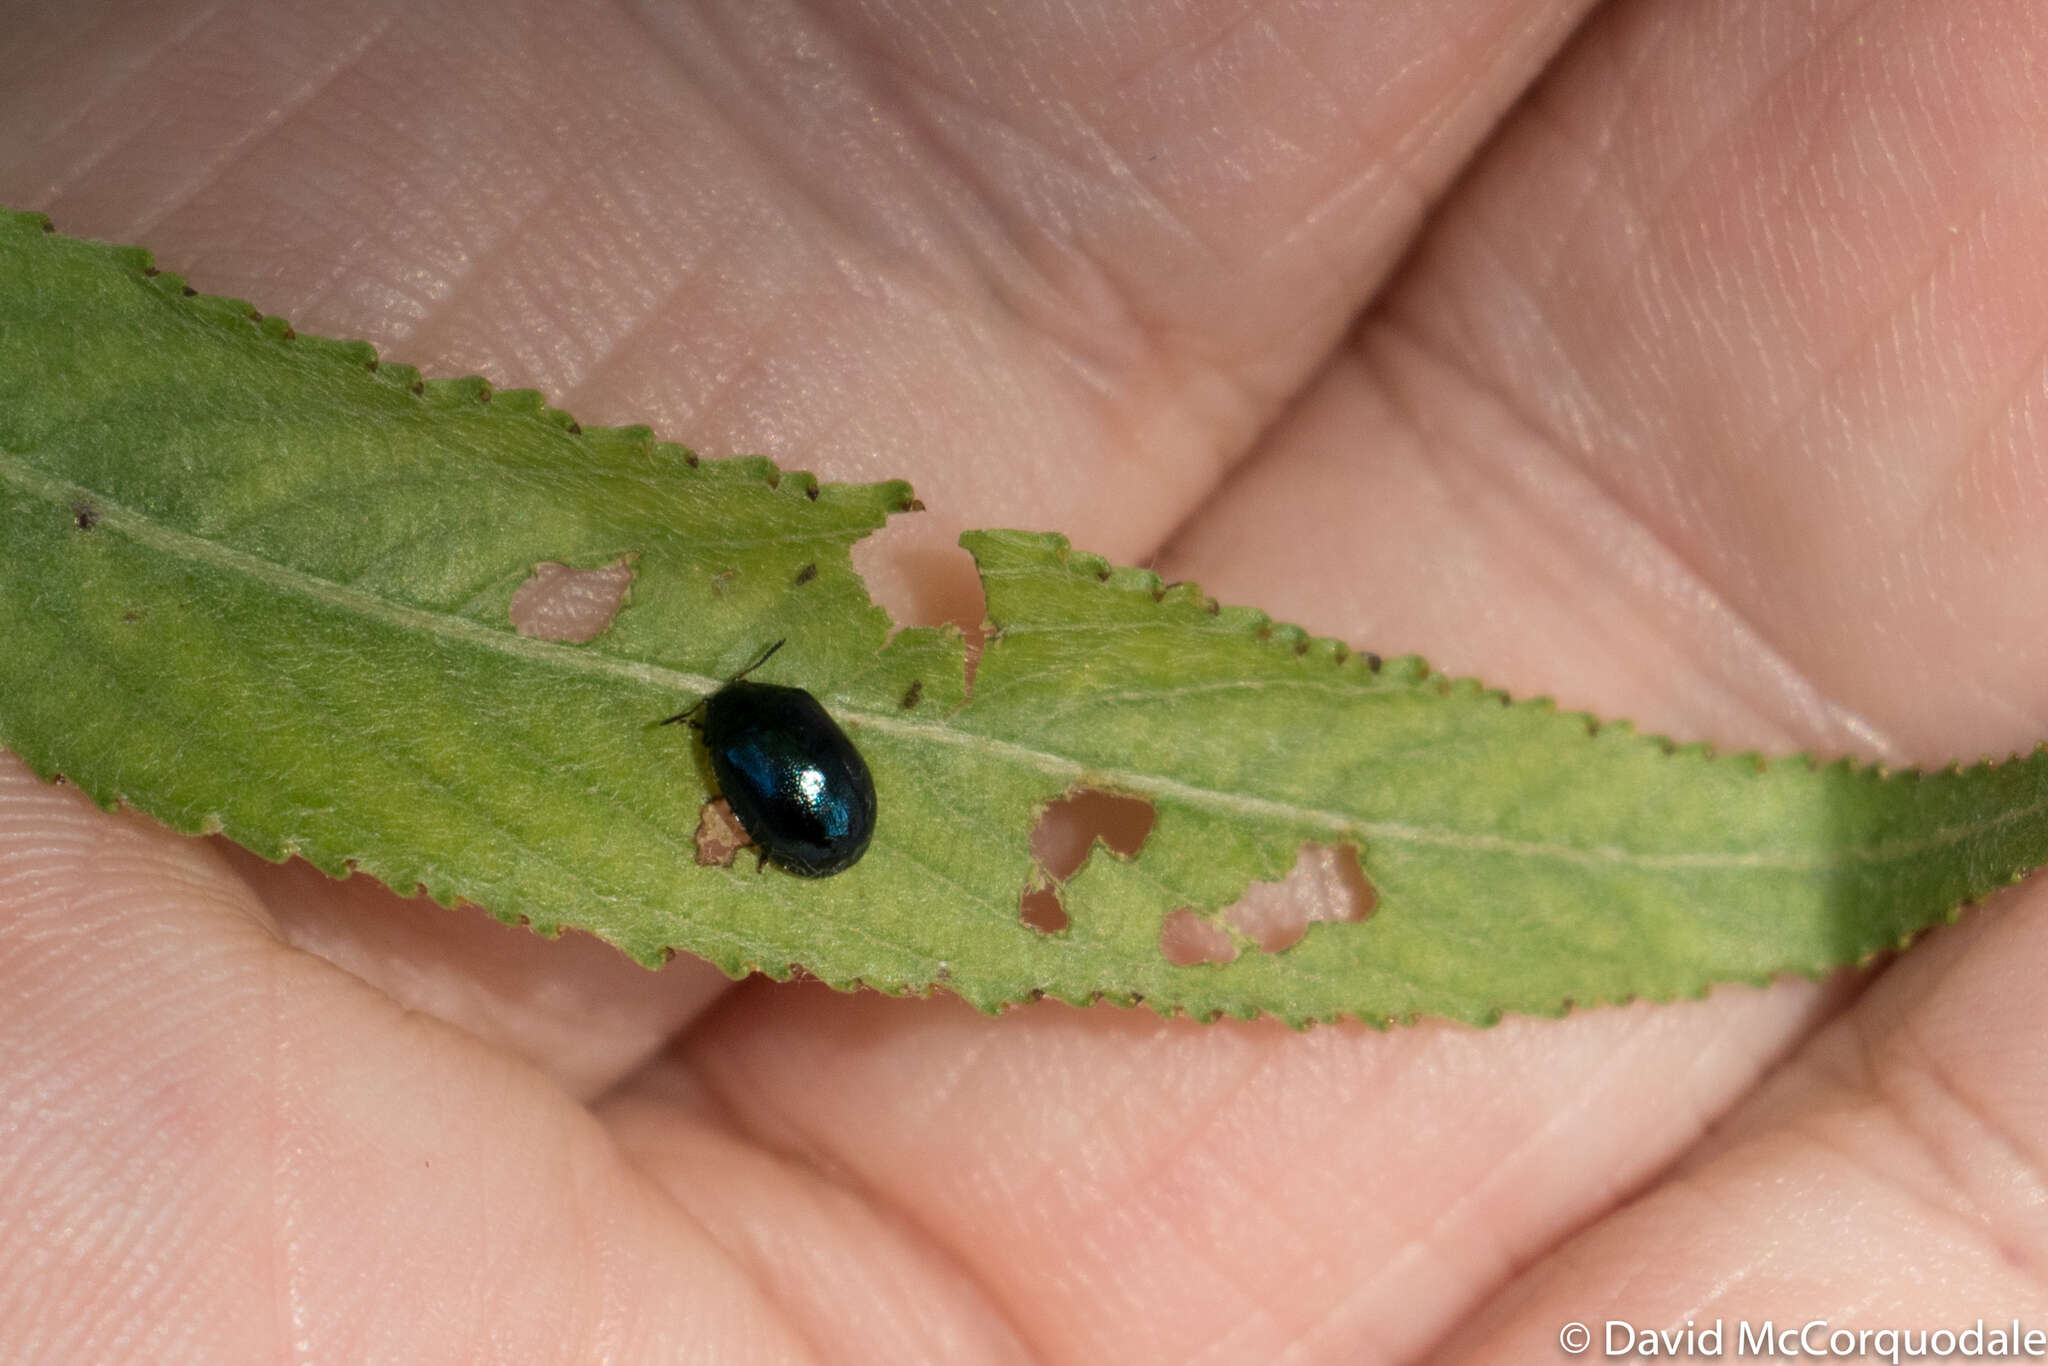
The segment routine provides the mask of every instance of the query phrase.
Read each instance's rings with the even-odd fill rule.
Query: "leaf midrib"
[[[1276,823],[1315,828],[1344,839],[1406,843],[1466,852],[1566,862],[1583,866],[1696,871],[1822,871],[1853,862],[1881,864],[1906,860],[2048,812],[2048,796],[1971,822],[1938,828],[1919,837],[1812,854],[1773,852],[1644,853],[1613,845],[1582,846],[1395,822],[1361,821],[1345,813],[1208,788],[1140,770],[1106,769],[1059,753],[953,727],[852,706],[839,706],[837,714],[862,728],[927,744],[959,747],[1030,768],[1069,783],[1077,780]],[[613,676],[668,692],[704,694],[722,686],[725,680],[518,634],[448,614],[398,603],[182,530],[171,528],[95,490],[47,473],[18,452],[0,450],[0,481],[65,512],[86,504],[97,514],[97,524],[171,556],[241,575],[281,595],[302,597],[385,623],[476,646],[567,672]]]

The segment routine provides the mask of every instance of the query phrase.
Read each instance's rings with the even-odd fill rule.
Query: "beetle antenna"
[[[786,637],[776,641],[751,663],[726,680],[728,684],[740,680],[767,662],[787,641]],[[710,698],[707,693],[689,708],[660,722],[664,725],[682,722],[701,728],[700,723],[694,718],[704,707]]]
[[[746,667],[731,677],[727,682],[735,682],[745,677],[766,663],[786,642],[787,637],[775,641],[758,657]]]

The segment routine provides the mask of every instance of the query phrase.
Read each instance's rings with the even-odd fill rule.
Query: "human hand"
[[[64,231],[146,244],[197,283],[436,372],[538,387],[586,423],[641,421],[712,456],[754,450],[833,479],[910,476],[932,511],[894,526],[861,564],[902,617],[974,615],[961,526],[1034,525],[1326,633],[1687,738],[1937,764],[2027,746],[2047,731],[2040,366],[2048,321],[2039,161],[2046,26],[2025,6],[1546,4],[1403,0],[1375,6],[580,7],[4,6],[1,17],[0,203],[49,211]],[[1193,1025],[1130,1012],[1038,1006],[992,1022],[959,1005],[726,980],[697,963],[648,974],[587,939],[556,942],[104,813],[7,765],[0,799],[0,1356],[36,1361],[1277,1360],[1548,1359],[1566,1322],[1680,1326],[1689,1318],[1929,1328],[2042,1313],[2040,976],[2048,937],[2022,889],[1872,976],[1469,1029]]]

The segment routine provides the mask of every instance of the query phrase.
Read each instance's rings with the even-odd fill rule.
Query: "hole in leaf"
[[[1057,933],[1066,930],[1071,922],[1054,885],[1026,886],[1020,900],[1020,918],[1025,925],[1042,933]]]
[[[579,570],[554,562],[537,563],[531,576],[515,592],[510,607],[511,622],[519,635],[577,643],[588,642],[608,627],[621,606],[633,576],[630,554],[598,568]]]
[[[704,803],[695,835],[696,861],[701,866],[730,867],[738,851],[751,843],[750,838],[737,820],[723,796]]]
[[[1160,945],[1162,955],[1174,966],[1191,966],[1204,963],[1228,964],[1238,956],[1237,947],[1227,929],[1185,907],[1170,912],[1162,923]]]
[[[871,598],[889,614],[894,628],[954,624],[965,638],[966,684],[971,695],[974,667],[983,641],[986,601],[971,556],[957,545],[937,543],[944,530],[920,518],[892,520],[888,525],[856,542],[850,549],[851,562]]]
[[[1048,805],[1031,832],[1030,845],[1035,862],[1053,879],[1064,882],[1080,869],[1098,838],[1114,854],[1126,858],[1136,856],[1151,832],[1157,816],[1152,805],[1144,800],[1097,789],[1076,788]]]
[[[1280,882],[1251,882],[1242,897],[1223,913],[1228,924],[1266,953],[1278,953],[1298,943],[1311,923],[1359,922],[1372,912],[1376,904],[1376,891],[1365,876],[1355,846],[1311,843],[1304,843],[1292,871]]]

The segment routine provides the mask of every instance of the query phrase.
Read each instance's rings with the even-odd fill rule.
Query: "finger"
[[[2039,318],[1986,294],[2006,287],[1988,258],[2025,245],[2035,214],[2001,188],[2027,123],[2008,71],[2032,49],[2018,10],[1980,9],[1954,27],[1913,6],[1679,8],[1622,6],[1594,23],[1440,220],[1386,314],[1373,318],[1260,459],[1182,537],[1162,568],[1385,651],[1419,648],[1447,669],[1726,745],[1801,746],[1938,760],[2033,739],[2020,668],[2035,636],[1999,623],[2006,586],[1989,583],[2030,503],[2008,493],[2031,466],[2020,442],[1977,425],[2022,427]],[[1998,695],[1963,681],[1966,706],[1938,706],[1929,664],[1997,657]],[[1934,75],[1981,59],[1991,76],[1957,102]],[[1595,1115],[1561,1111],[1558,1132],[1595,1143]],[[1922,380],[1939,371],[1965,391],[1937,422],[1945,399]],[[1657,1084],[1617,1054],[1622,1090]],[[2036,575],[2025,550],[2012,571],[2022,594]],[[1787,1014],[1782,1049],[1811,1021]],[[1961,619],[1977,627],[1967,651],[1952,627]],[[2002,256],[2023,273],[2036,251]],[[1720,997],[1690,1016],[1708,1025]],[[1972,227],[1948,231],[1966,203]],[[2008,287],[2030,301],[2032,276]],[[1915,304],[1923,278],[1943,283]]]
[[[2037,737],[2048,646],[2032,623],[2047,578],[2037,437],[2048,330],[2048,221],[2038,143],[2047,125],[2038,73],[2048,34],[2037,6],[1992,3],[1959,13],[1908,4],[1849,3],[1800,12],[1763,4],[1697,10],[1636,4],[1596,28],[1446,217],[1374,336],[1426,359],[1390,365],[1406,396],[1434,361],[1438,397],[1475,389],[1526,433],[1526,446],[1631,523],[1800,677],[1923,762],[2003,752]],[[1700,636],[1692,649],[1701,670],[1713,641]],[[1451,443],[1442,458],[1463,463],[1466,444]],[[1640,116],[1651,91],[1663,116]]]
[[[8,875],[22,896],[36,894],[36,918],[13,922],[35,952],[13,962],[25,1019],[61,1038],[64,1026],[39,1012],[38,967],[59,951],[96,963],[108,957],[102,939],[125,943],[146,934],[162,958],[153,971],[174,985],[186,974],[180,963],[241,946],[288,944],[320,955],[356,974],[396,1006],[432,1014],[541,1069],[573,1097],[593,1097],[627,1074],[729,984],[714,968],[692,959],[652,974],[596,942],[574,935],[555,945],[468,908],[452,911],[421,899],[402,899],[364,877],[336,884],[300,861],[275,867],[223,843],[183,839],[139,817],[101,813],[74,788],[42,784],[11,756],[0,754],[0,837],[8,846]],[[26,917],[29,903],[17,902],[11,913]]]
[[[2040,1195],[2048,1186],[2048,1067],[2033,1044],[2048,1020],[2036,983],[2048,954],[2048,902],[2037,884],[1901,960],[1850,1012],[1819,1035],[1670,1180],[1577,1238],[1525,1275],[1444,1356],[1455,1361],[1524,1361],[1575,1320],[1621,1343],[1636,1334],[1722,1324],[1726,1355],[1734,1355],[1740,1335],[1824,1325],[1805,1346],[1848,1332],[1965,1330],[1981,1319],[2002,1330],[2015,1317],[2035,1328],[2048,1298],[2048,1225]]]
[[[952,1001],[911,1002],[809,989],[746,989],[730,998],[622,1097],[634,1105],[635,1150],[659,1150],[662,1124],[681,1129],[706,1112],[882,1213],[928,1262],[956,1265],[1023,1342],[1044,1359],[1192,1359],[1206,1352],[1245,1361],[1397,1359],[1420,1352],[1512,1267],[1648,1176],[1772,1061],[1772,1050],[1823,1002],[1814,990],[1734,991],[1679,1008],[1588,1011],[1561,1022],[1510,1020],[1491,1032],[1428,1024],[1384,1035],[1345,1025],[1295,1034],[1274,1023],[1201,1026],[1135,1012],[1033,1006],[991,1021]],[[713,1226],[744,1222],[743,1193],[695,1183],[688,1205]],[[655,1177],[676,1186],[688,1176],[656,1166]]]
[[[211,842],[173,837],[146,820],[97,812],[74,790],[40,784],[9,759],[0,764],[0,1040],[9,1062],[0,1080],[0,1335],[13,1360],[203,1363],[280,1359],[474,1361],[481,1341],[501,1360],[786,1360],[802,1346],[711,1237],[682,1219],[622,1163],[589,1115],[540,1072],[440,1021],[408,1010],[314,956],[289,949]]]
[[[440,907],[423,896],[402,897],[360,875],[337,884],[300,859],[276,866],[221,840],[221,855],[271,916],[284,943],[319,956],[365,980],[398,1005],[437,1017],[540,1068],[570,1096],[590,1101],[628,1076],[732,985],[723,972],[700,960],[682,955],[653,973],[596,939],[574,931],[551,941],[467,906]]]
[[[64,227],[149,243],[206,287],[259,299],[306,330],[365,336],[417,365],[540,387],[588,423],[646,422],[709,453],[760,452],[837,477],[912,476],[932,510],[898,554],[948,545],[963,524],[1053,525],[1124,559],[1147,553],[1319,361],[1449,178],[1574,22],[1584,0],[1411,2],[1369,9],[1292,4],[973,8],[543,5],[283,11],[264,5],[106,7],[90,19],[46,9],[10,39],[37,77],[0,100],[0,194],[55,213]]]

